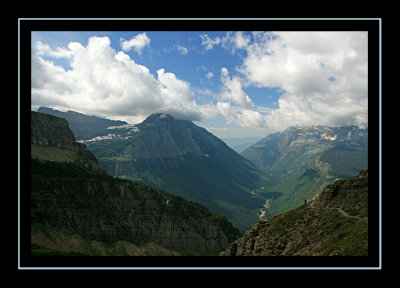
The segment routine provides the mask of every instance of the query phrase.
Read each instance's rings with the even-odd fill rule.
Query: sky
[[[368,127],[368,32],[336,32],[222,31],[113,31],[47,32],[32,32],[31,53],[31,109],[36,111],[38,107],[45,106],[64,111],[71,110],[116,120],[124,120],[130,123],[140,123],[152,113],[168,113],[176,118],[190,120],[221,138],[264,137],[273,132],[282,131],[291,126],[326,125],[330,126],[353,125]]]

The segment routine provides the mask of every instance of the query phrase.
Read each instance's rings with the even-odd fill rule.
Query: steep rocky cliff
[[[87,239],[110,243],[121,241],[126,241],[136,244],[143,244],[152,242],[168,248],[179,250],[185,249],[207,253],[215,252],[225,248],[238,236],[238,232],[224,217],[194,203],[143,184],[134,184],[130,182],[106,176],[101,177],[74,175],[74,172],[68,173],[68,167],[61,168],[69,175],[52,176],[56,164],[37,162],[33,164],[31,204],[32,212],[31,221],[43,224],[47,227],[62,231],[67,234],[77,234]]]
[[[66,162],[71,162],[84,167],[96,173],[103,173],[97,160],[93,153],[88,150],[85,144],[76,142],[74,135],[69,128],[68,120],[47,114],[31,111],[31,158],[49,161]]]
[[[226,218],[198,204],[156,189],[144,184],[135,184],[129,181],[114,178],[79,164],[79,161],[74,161],[71,155],[66,156],[57,150],[55,154],[65,159],[58,161],[49,161],[54,152],[47,147],[80,153],[85,150],[85,146],[75,142],[73,136],[64,120],[48,115],[32,112],[32,125],[31,140],[32,148],[38,146],[46,149],[39,151],[36,155],[32,152],[31,167],[31,224],[39,223],[47,229],[51,229],[62,232],[66,235],[78,235],[85,239],[99,241],[110,244],[120,241],[124,241],[138,245],[152,243],[169,249],[196,251],[202,253],[214,253],[227,248],[232,241],[238,238],[239,232]]]
[[[306,256],[327,255],[338,255],[355,256],[368,255],[368,169],[361,171],[359,175],[343,180],[339,180],[330,185],[327,185],[317,200],[313,201],[282,214],[266,220],[261,220],[245,233],[243,237],[234,242],[227,250],[219,255],[224,256],[275,256],[302,255]]]

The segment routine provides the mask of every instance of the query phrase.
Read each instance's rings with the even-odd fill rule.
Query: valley
[[[284,131],[269,135],[246,149],[240,154],[255,163],[258,168],[270,176],[270,182],[264,186],[263,193],[280,193],[279,197],[275,197],[269,202],[268,209],[262,209],[262,220],[277,215],[301,205],[305,199],[312,200],[322,191],[324,187],[338,179],[344,179],[355,175],[368,166],[368,130],[352,126],[335,127],[315,126],[313,127],[291,127]]]

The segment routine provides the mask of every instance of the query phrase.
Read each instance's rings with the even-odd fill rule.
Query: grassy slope
[[[242,238],[234,242],[228,250],[222,254],[227,255],[239,255],[266,256],[289,255],[326,256],[338,255],[345,256],[368,256],[368,170],[362,170],[359,175],[343,180],[339,180],[328,186],[322,191],[320,196],[315,200],[269,219],[260,221],[244,234]]]
[[[31,152],[32,158],[35,158],[48,161],[67,162],[71,162],[78,161],[80,158],[79,152],[65,149],[59,148],[55,146],[48,146],[46,147],[33,144],[31,144]]]
[[[31,240],[31,252],[33,256],[149,256],[153,255],[174,256],[180,256],[179,252],[168,249],[152,243],[141,245],[137,245],[124,241],[119,241],[112,244],[108,244],[101,242],[88,240],[78,236],[79,235],[67,235],[59,231],[49,229],[38,223],[32,223]]]
[[[244,237],[236,242],[241,242],[241,249],[237,250],[238,255],[257,256],[364,256],[368,256],[368,218],[349,217],[344,215],[339,211],[335,209],[316,207],[312,207],[309,203],[269,219],[261,221],[244,234]],[[242,247],[246,247],[245,252]]]
[[[286,250],[284,255],[318,255],[322,256],[335,255],[339,255],[343,256],[350,255],[368,256],[368,222],[363,219],[354,218],[345,216],[335,209],[321,208],[311,208],[311,202],[307,205],[303,205],[295,209],[278,216],[270,219],[270,224],[263,233],[271,240],[275,239],[281,243]],[[259,253],[263,252],[261,247]],[[271,249],[275,250],[276,246]]]

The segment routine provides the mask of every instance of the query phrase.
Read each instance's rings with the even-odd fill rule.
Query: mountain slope
[[[203,128],[197,126],[190,121],[176,119],[169,115],[163,114],[153,114],[141,123],[129,128],[113,128],[115,137],[85,142],[99,160],[102,167],[111,175],[153,185],[159,188],[199,203],[211,209],[228,217],[230,221],[240,228],[247,228],[257,221],[256,210],[266,200],[259,195],[254,195],[250,192],[266,181],[266,176],[259,171],[252,162],[245,159],[230,148],[223,142]]]
[[[253,162],[261,169],[270,175],[273,180],[270,185],[265,187],[265,192],[277,192],[282,194],[279,198],[270,198],[268,209],[260,208],[264,219],[284,212],[298,206],[306,199],[310,200],[321,191],[323,186],[330,183],[339,178],[347,178],[355,175],[362,169],[368,166],[368,130],[352,126],[337,127],[315,126],[313,127],[292,127],[282,132],[271,134],[245,150],[242,155]]]
[[[368,147],[368,130],[359,128],[355,126],[329,127],[324,126],[315,126],[311,127],[291,127],[282,132],[273,133],[262,139],[242,152],[241,155],[252,161],[261,169],[276,176],[284,176],[300,171],[317,158],[322,157],[321,161],[330,164],[335,157],[337,166],[340,166],[340,162],[352,155],[356,155],[357,161],[354,161],[353,166],[348,177],[352,176],[366,166],[365,159],[367,159]],[[336,177],[342,167],[329,167],[329,173]],[[339,153],[342,159],[337,158]],[[348,152],[357,152],[357,154],[353,153],[345,153]],[[349,160],[346,162],[350,162],[354,159]]]
[[[99,241],[109,245],[115,245],[120,241],[138,245],[153,243],[160,247],[177,250],[189,250],[201,253],[214,253],[226,248],[239,235],[239,231],[224,217],[198,204],[154,188],[144,184],[140,184],[112,177],[103,172],[92,169],[73,159],[57,158],[51,159],[54,148],[67,152],[75,153],[75,147],[79,147],[80,151],[86,149],[85,145],[75,142],[73,135],[64,119],[41,113],[31,112],[32,118],[31,134],[32,146],[40,144],[41,150],[40,158],[32,154],[31,165],[31,224],[36,227],[39,222],[49,234],[60,233],[72,241],[70,236],[75,234],[84,239],[92,241]],[[33,242],[33,248],[50,249],[43,246],[46,241]],[[92,161],[98,160],[88,151],[93,157]],[[54,139],[50,136],[56,133]]]
[[[126,241],[119,241],[109,244],[94,240],[89,240],[79,236],[77,234],[71,235],[65,233],[54,229],[50,229],[38,223],[32,223],[31,244],[31,252],[33,256],[177,256],[184,255],[183,253],[170,249],[168,249],[154,243],[148,243],[141,245],[136,245]]]
[[[359,175],[343,180],[339,180],[326,187],[320,195],[318,199],[267,220],[262,220],[245,233],[243,237],[235,241],[227,250],[219,255],[224,256],[287,256],[292,255],[315,256],[320,255],[325,256],[332,255],[359,256],[368,255],[368,170],[362,170]]]

